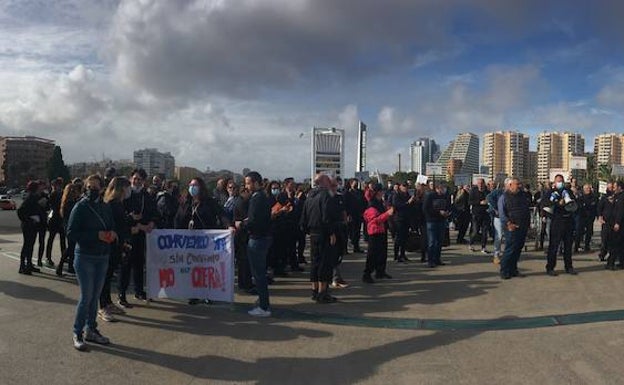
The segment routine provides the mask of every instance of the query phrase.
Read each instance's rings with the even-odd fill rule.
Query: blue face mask
[[[273,196],[275,196],[279,195],[280,191],[279,189],[272,189],[271,192]]]
[[[199,195],[199,186],[195,185],[192,185],[188,187],[188,190],[189,194],[193,197],[197,197],[195,196]]]
[[[558,182],[556,183],[556,187],[558,190],[562,190],[564,187],[564,183],[562,182]]]

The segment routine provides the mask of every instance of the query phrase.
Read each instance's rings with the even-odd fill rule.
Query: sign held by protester
[[[154,230],[148,234],[146,239],[147,249],[146,269],[147,273],[147,293],[149,298],[162,298],[185,299],[194,298],[228,302],[234,302],[234,264],[232,238],[230,230],[166,230]]]

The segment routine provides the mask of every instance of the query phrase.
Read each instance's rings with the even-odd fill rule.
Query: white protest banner
[[[154,230],[147,235],[147,259],[146,263],[147,279],[147,292],[148,298],[167,298],[182,299],[197,298],[228,302],[234,302],[234,264],[232,236],[230,230],[166,230]]]
[[[607,192],[607,185],[608,183],[604,181],[599,181],[599,186],[598,190],[600,194],[606,194]]]
[[[428,177],[424,175],[419,174],[417,177],[416,182],[416,184],[427,184],[428,180]]]

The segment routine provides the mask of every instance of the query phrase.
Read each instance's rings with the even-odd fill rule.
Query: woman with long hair
[[[23,241],[20,259],[20,263],[19,274],[32,275],[32,272],[41,272],[38,268],[34,267],[32,261],[32,255],[34,250],[34,246],[45,216],[43,209],[39,204],[39,196],[38,194],[39,186],[37,182],[32,181],[28,183],[26,190],[27,195],[17,211],[17,215],[21,222],[21,228],[23,236]]]
[[[82,194],[82,183],[72,182],[65,186],[61,200],[60,209],[60,215],[63,221],[64,230],[66,235],[69,218],[72,210]],[[67,270],[69,274],[76,274],[73,266],[74,254],[76,243],[68,238],[67,240],[67,247],[62,255],[61,259],[58,264],[56,270],[56,275],[60,277],[63,275],[63,266],[66,261],[68,265]]]
[[[110,340],[102,335],[97,328],[97,319],[98,302],[106,277],[111,249],[111,245],[117,241],[117,236],[111,208],[102,201],[100,192],[102,181],[100,175],[92,175],[86,179],[86,194],[74,207],[69,218],[67,234],[68,238],[76,242],[74,266],[76,271],[81,295],[77,306],[75,320],[73,328],[73,345],[75,349],[83,351],[87,348],[85,341],[104,345],[109,344]],[[83,330],[86,325],[86,336],[83,336]]]
[[[123,177],[114,177],[110,182],[103,196],[104,203],[110,207],[115,225],[114,229],[117,234],[117,242],[112,246],[110,255],[108,268],[102,291],[100,297],[100,308],[98,312],[98,317],[106,322],[111,322],[115,321],[113,314],[126,314],[123,309],[114,305],[111,296],[111,282],[113,274],[125,254],[130,251],[131,226],[132,220],[127,214],[123,202],[130,197],[131,191],[130,182],[127,178]]]
[[[211,197],[203,179],[196,177],[189,182],[187,195],[184,203],[182,203],[174,220],[176,229],[187,229],[191,230],[198,229],[223,229],[229,227],[232,222],[226,215],[223,207],[215,199]],[[200,302],[200,300],[193,298],[189,300],[189,304],[193,305]]]

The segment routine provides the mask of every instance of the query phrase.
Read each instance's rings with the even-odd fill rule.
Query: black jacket
[[[469,202],[471,206],[472,216],[480,216],[487,215],[487,211],[488,207],[487,203],[481,205],[481,201],[486,201],[486,198],[489,192],[486,188],[481,192],[476,186],[471,190],[469,198]]]
[[[27,196],[18,209],[17,214],[22,224],[23,229],[38,230],[45,226],[43,222],[46,218],[45,209],[39,204],[40,196],[37,194],[32,194],[32,193]]]
[[[429,222],[440,222],[448,220],[440,214],[440,211],[450,211],[450,206],[449,197],[446,195],[441,195],[434,191],[426,194],[423,205],[423,209],[426,221]]]
[[[222,229],[230,225],[229,221],[226,217],[222,206],[219,205],[215,199],[209,197],[205,200],[195,204],[192,198],[188,197],[185,203],[181,205],[177,213],[174,222],[175,229]]]
[[[306,200],[300,222],[300,226],[303,231],[307,233],[319,233],[327,235],[336,234],[337,230],[336,226],[339,221],[339,214],[336,205],[332,204],[332,197],[327,189],[317,188],[312,190]]]
[[[262,191],[255,191],[249,200],[247,216],[244,228],[248,231],[250,238],[261,238],[270,235],[271,227],[271,207],[267,195]]]
[[[167,191],[162,191],[157,194],[156,199],[156,208],[159,214],[157,228],[170,229],[174,228],[174,223],[175,217],[179,208],[179,204],[176,198],[171,194]]]

